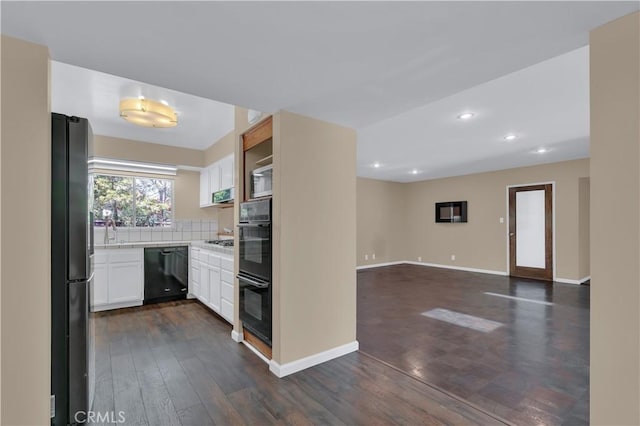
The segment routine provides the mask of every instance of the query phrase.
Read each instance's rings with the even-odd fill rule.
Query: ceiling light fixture
[[[145,127],[166,128],[177,126],[177,114],[172,108],[159,102],[143,98],[136,99],[134,98],[121,99],[119,108],[121,117],[126,120],[134,124]]]
[[[537,149],[536,153],[541,154],[546,153],[548,150],[545,148],[540,148],[538,149]]]
[[[376,163],[373,163],[373,167],[376,168],[380,168],[381,166],[382,165],[378,162],[374,162]]]
[[[418,170],[417,169],[413,169],[410,173],[414,175],[418,174]]]
[[[470,112],[466,112],[458,115],[457,118],[463,120],[471,119],[475,114]]]
[[[516,135],[514,134],[506,134],[508,135],[504,136],[504,139],[508,141],[511,141],[516,139]]]

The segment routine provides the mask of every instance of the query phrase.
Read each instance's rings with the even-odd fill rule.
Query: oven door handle
[[[241,223],[236,226],[238,227],[269,227],[270,225],[271,224],[257,223]]]
[[[235,277],[238,279],[246,282],[258,288],[268,288],[269,284],[268,282],[261,282],[247,277],[239,274]]]

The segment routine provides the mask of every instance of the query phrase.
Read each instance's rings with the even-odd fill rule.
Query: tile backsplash
[[[218,225],[216,219],[185,219],[175,221],[172,227],[163,228],[159,227],[155,228],[118,228],[115,237],[115,242],[112,238],[109,243],[115,243],[157,241],[179,241],[206,240],[217,239]],[[96,244],[104,244],[105,227],[94,227],[94,238]],[[110,227],[109,234],[113,239],[114,231]]]

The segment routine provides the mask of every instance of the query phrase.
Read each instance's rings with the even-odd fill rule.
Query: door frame
[[[510,255],[510,225],[509,202],[509,192],[511,188],[532,186],[541,185],[552,185],[552,258],[552,264],[553,274],[552,278],[554,282],[557,280],[557,264],[556,259],[557,255],[556,244],[556,181],[544,181],[542,182],[525,183],[519,184],[507,185],[505,190],[506,208],[505,210],[506,214],[505,229],[506,251],[506,275],[511,276]]]

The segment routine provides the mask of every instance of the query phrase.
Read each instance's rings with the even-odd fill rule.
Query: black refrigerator
[[[90,312],[90,301],[93,278],[93,231],[91,202],[93,198],[92,183],[88,169],[88,160],[92,152],[92,131],[87,119],[52,113],[52,145],[51,149],[52,165],[51,222],[51,285],[52,315],[51,344],[51,374],[52,426],[85,423],[87,413],[91,408],[95,383],[94,329],[93,316]]]

